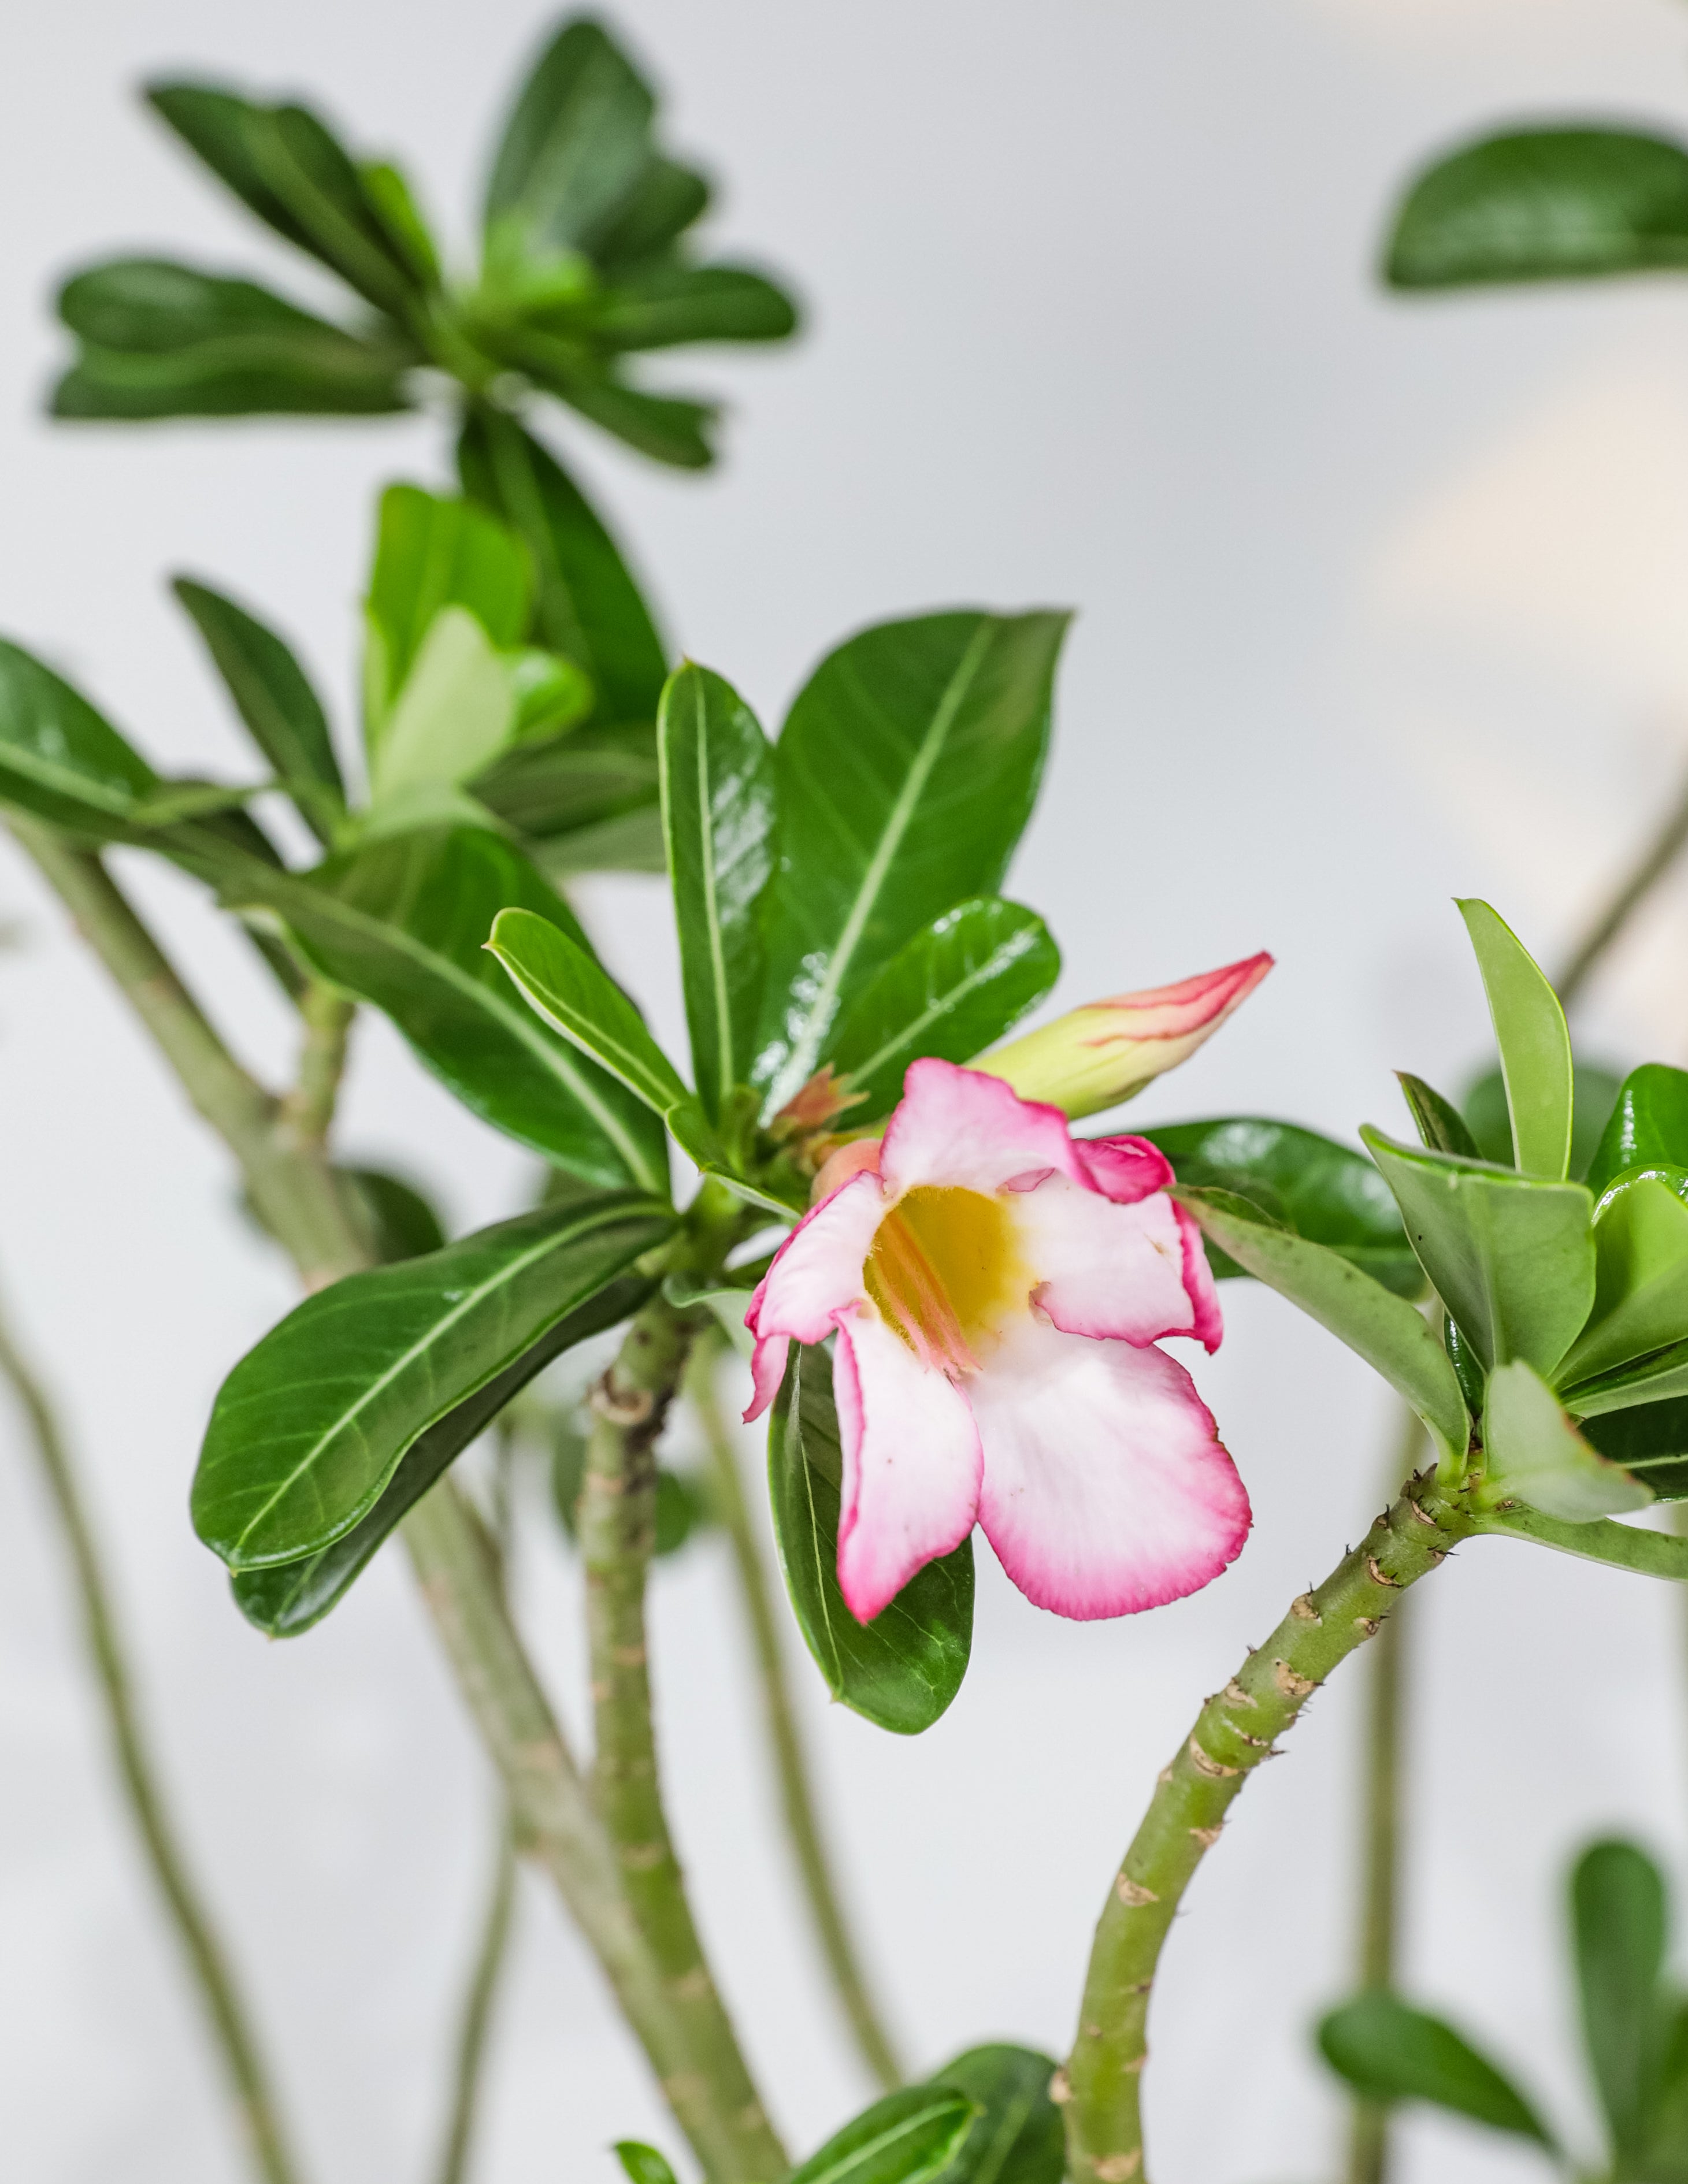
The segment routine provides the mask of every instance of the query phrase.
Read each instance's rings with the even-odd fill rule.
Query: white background
[[[1077,605],[1050,783],[1013,880],[1064,943],[1063,1005],[1272,947],[1281,968],[1219,1040],[1141,1113],[1282,1112],[1336,1131],[1397,1121],[1391,1067],[1457,1085],[1484,1030],[1451,894],[1489,894],[1552,962],[1675,783],[1688,749],[1688,303],[1683,285],[1402,304],[1369,279],[1387,203],[1422,153],[1504,113],[1688,113],[1688,21],[1662,0],[629,0],[618,18],[671,90],[675,134],[728,177],[720,236],[794,275],[811,312],[800,348],[673,370],[735,397],[728,460],[704,482],[659,475],[567,423],[569,457],[613,510],[682,642],[776,718],[816,654],[862,620],[955,600]],[[275,2048],[313,2179],[337,2184],[426,2176],[454,1997],[483,1880],[492,1791],[399,1561],[384,1559],[318,1634],[270,1647],[241,1624],[184,1514],[198,1435],[220,1374],[291,1301],[287,1273],[234,1213],[229,1168],[13,855],[0,893],[27,944],[0,962],[0,1276],[64,1405],[92,1481],[172,1786]],[[371,489],[395,475],[440,481],[445,444],[435,421],[105,431],[43,423],[54,278],[109,248],[160,246],[326,296],[175,149],[131,92],[161,68],[310,88],[362,142],[399,148],[460,250],[494,114],[546,16],[531,0],[296,0],[289,8],[62,0],[0,28],[0,623],[71,672],[167,766],[236,772],[247,762],[162,578],[187,566],[248,598],[294,636],[348,716]],[[911,1744],[825,1706],[805,1659],[799,1674],[831,1825],[898,2030],[920,2064],[990,2035],[1065,2047],[1093,1919],[1136,1814],[1197,1704],[1366,1522],[1381,1496],[1387,1404],[1347,1355],[1267,1295],[1230,1290],[1228,1346],[1201,1376],[1256,1499],[1257,1530],[1240,1566],[1205,1595],[1145,1619],[1086,1629],[1042,1616],[985,1569],[972,1672],[950,1716]],[[1485,1542],[1423,1592],[1411,1768],[1410,1983],[1480,2032],[1587,2138],[1559,1958],[1561,1869],[1591,1830],[1635,1829],[1685,1870],[1688,1632],[1663,1587]],[[175,1958],[115,1809],[53,1531],[11,1417],[0,1419],[0,2131],[7,2177],[43,2184],[205,2184],[242,2174]],[[1349,1975],[1355,1671],[1250,1791],[1177,1926],[1156,2008],[1150,2104],[1160,2184],[1312,2184],[1337,2172],[1341,2107],[1308,2051],[1307,2024]],[[805,2149],[863,2098],[805,1934],[745,1688],[745,1650],[721,1553],[709,1546],[657,1578],[654,1635],[672,1809],[711,1947],[781,2125]],[[529,1883],[488,2102],[482,2184],[608,2183],[612,2136],[677,2140],[554,1903]],[[525,1162],[458,1111],[374,1024],[360,1034],[345,1138],[437,1177],[460,1224],[498,1216],[527,1187]],[[1686,1060],[1680,895],[1651,914],[1585,1028],[1595,1050]],[[285,1066],[285,1018],[185,883],[136,869],[134,883],[258,1067]],[[595,928],[671,1031],[676,978],[655,883],[596,886]],[[549,1546],[522,1573],[528,1628],[579,1719],[578,1587]],[[1526,2177],[1534,2161],[1457,2127],[1414,2126],[1410,2178]]]

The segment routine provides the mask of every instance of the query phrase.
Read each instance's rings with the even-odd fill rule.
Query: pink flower
[[[844,1453],[838,1576],[852,1613],[867,1623],[927,1562],[955,1548],[978,1522],[1014,1583],[1039,1606],[1083,1620],[1132,1613],[1183,1596],[1216,1578],[1240,1550],[1251,1520],[1245,1490],[1186,1371],[1154,1345],[1169,1334],[1195,1335],[1212,1351],[1222,1338],[1219,1305],[1195,1226],[1165,1193],[1173,1173],[1156,1147],[1133,1136],[1074,1141],[1059,1110],[1023,1100],[998,1078],[932,1058],[913,1063],[882,1145],[851,1145],[833,1174],[844,1176],[788,1238],[755,1296],[746,1321],[755,1336],[753,1418],[768,1407],[782,1380],[791,1341],[816,1344],[837,1331],[833,1380]]]

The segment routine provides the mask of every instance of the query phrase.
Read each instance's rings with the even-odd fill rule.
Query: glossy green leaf
[[[913,936],[959,902],[995,892],[1033,804],[1047,745],[1052,682],[1067,617],[1047,611],[1012,617],[957,611],[877,626],[850,639],[824,660],[794,703],[777,748],[782,856],[770,903],[770,978],[760,1045],[767,1115],[777,1111],[812,1073],[842,1006]]]
[[[526,633],[532,577],[524,545],[504,524],[468,500],[436,496],[412,485],[397,484],[382,493],[368,600],[369,646],[365,666],[365,703],[372,752],[377,758],[386,722],[443,610],[459,607],[475,619],[493,647],[516,645]]]
[[[1688,1396],[1680,1395],[1584,1418],[1580,1427],[1584,1438],[1604,1457],[1637,1477],[1661,1502],[1688,1500]]]
[[[972,2121],[972,2104],[965,2094],[937,2085],[905,2088],[875,2103],[792,2172],[787,2184],[930,2184],[942,2174]]]
[[[320,260],[376,307],[403,320],[421,288],[415,272],[370,201],[352,159],[319,118],[300,106],[256,104],[218,86],[160,82],[146,93],[155,111],[248,207],[276,231]]]
[[[632,1193],[608,1193],[516,1217],[423,1257],[350,1276],[306,1299],[237,1365],[220,1390],[199,1460],[191,1504],[198,1536],[235,1569],[295,1561],[336,1540],[369,1513],[417,1438],[527,1353],[555,1323],[585,1304],[671,1232],[672,1215],[657,1201]]]
[[[635,1275],[614,1279],[583,1306],[560,1319],[517,1358],[414,1440],[367,1513],[326,1546],[300,1560],[233,1572],[231,1585],[237,1604],[248,1620],[272,1637],[295,1637],[315,1624],[337,1604],[398,1524],[448,1468],[547,1364],[575,1344],[626,1320],[654,1294],[655,1283]]]
[[[1330,2064],[1363,2098],[1381,2103],[1417,2098],[1554,2150],[1557,2143],[1525,2097],[1499,2069],[1444,2021],[1414,2008],[1389,1992],[1377,1990],[1363,1993],[1328,2015],[1318,2028],[1319,2045]]]
[[[1520,1507],[1479,1513],[1474,1518],[1479,1531],[1518,1539],[1582,1558],[1673,1582],[1688,1582],[1688,1540],[1606,1518],[1574,1523]]]
[[[765,962],[760,905],[773,868],[776,811],[772,755],[755,715],[724,679],[688,662],[675,673],[664,692],[657,727],[662,808],[694,1072],[705,1112],[717,1122],[737,1087],[750,1080]]]
[[[516,904],[577,943],[584,938],[567,906],[514,846],[485,830],[462,828],[385,838],[327,862],[308,878],[263,872],[248,865],[225,882],[225,898],[237,906],[265,906],[281,916],[303,951],[323,976],[387,1013],[426,1064],[476,1114],[588,1183],[628,1183],[666,1193],[669,1170],[661,1128],[642,1102],[540,1022],[484,944],[497,915]]]
[[[363,338],[314,316],[250,281],[210,276],[170,261],[133,259],[105,263],[71,279],[58,298],[60,315],[81,342],[78,359],[53,390],[51,410],[59,419],[125,421],[270,414],[381,415],[411,407],[404,377],[415,354],[395,338]]]
[[[638,724],[618,727],[587,727],[510,749],[467,786],[497,817],[530,838],[549,871],[560,873],[607,868],[666,871],[666,854],[659,805],[659,771],[653,728]]]
[[[1563,126],[1507,133],[1484,140],[1435,162],[1413,182],[1396,217],[1387,256],[1386,276],[1396,287],[1412,288],[1589,277],[1688,267],[1688,148],[1658,136],[1597,127]]]
[[[971,1540],[922,1569],[871,1624],[862,1626],[850,1612],[838,1585],[836,1563],[843,1457],[827,1353],[819,1348],[793,1351],[792,1363],[772,1417],[769,1447],[770,1486],[777,1541],[792,1604],[806,1644],[833,1696],[883,1728],[907,1736],[924,1731],[944,1713],[961,1687],[970,1653],[974,1587]]]
[[[1584,1421],[1617,1414],[1635,1407],[1656,1406],[1688,1394],[1688,1343],[1684,1341],[1624,1368],[1559,1390],[1566,1408]]]
[[[1464,1119],[1454,1107],[1423,1080],[1408,1072],[1396,1072],[1422,1143],[1427,1149],[1473,1159],[1483,1157]]]
[[[1430,1281],[1486,1369],[1518,1357],[1549,1378],[1582,1326],[1594,1298],[1593,1198],[1583,1185],[1540,1181],[1485,1163],[1407,1147],[1367,1127],[1361,1134],[1401,1207],[1409,1238]]]
[[[1624,1172],[1602,1195],[1595,1208],[1596,1293],[1587,1326],[1561,1364],[1558,1378],[1568,1388],[1688,1340],[1688,1169],[1661,1166]]]
[[[22,649],[0,640],[0,799],[58,827],[98,840],[123,838],[136,821],[136,807],[164,786],[149,765],[75,690]]]
[[[1688,1071],[1654,1063],[1640,1066],[1624,1079],[1588,1172],[1588,1184],[1598,1197],[1628,1169],[1660,1166],[1688,1167]]]
[[[323,706],[292,653],[281,638],[230,599],[197,581],[177,576],[171,589],[196,626],[252,738],[281,780],[315,786],[321,796],[301,795],[298,800],[302,817],[325,844],[332,838],[332,813],[344,808],[344,788]]]
[[[1048,2091],[1057,2066],[1050,2057],[1014,2045],[994,2044],[967,2050],[933,2075],[931,2082],[963,2092],[974,2103],[977,2111],[955,2155],[940,2173],[937,2184],[1060,2184],[1065,2170],[1065,2137],[1061,2113]]]
[[[1571,1878],[1570,1903],[1584,2043],[1610,2129],[1618,2172],[1630,2171],[1645,2149],[1653,2098],[1670,2027],[1668,2000],[1661,1987],[1669,1928],[1664,1879],[1651,1859],[1632,1843],[1610,1841],[1593,1844],[1580,1857]]]
[[[1573,1112],[1573,1066],[1568,1032],[1562,1007],[1550,983],[1510,929],[1489,905],[1474,899],[1457,903],[1478,959],[1496,1037],[1507,1095],[1517,1167],[1524,1174],[1563,1182],[1568,1172]]]
[[[1180,1184],[1231,1192],[1256,1204],[1282,1227],[1335,1251],[1398,1295],[1413,1298],[1422,1295],[1424,1278],[1405,1234],[1394,1200],[1373,1163],[1355,1150],[1311,1131],[1262,1117],[1240,1117],[1187,1123],[1141,1131],[1167,1156]],[[1215,1245],[1209,1250],[1216,1273],[1234,1274],[1243,1271]]]
[[[1450,1359],[1419,1312],[1335,1251],[1277,1225],[1251,1201],[1223,1190],[1201,1190],[1178,1184],[1173,1195],[1191,1212],[1204,1233],[1247,1273],[1284,1295],[1366,1360],[1412,1406],[1449,1457],[1462,1458],[1469,1440],[1470,1419]]]
[[[639,2142],[622,2141],[616,2142],[613,2149],[625,2174],[632,2184],[677,2184],[673,2170],[664,2156],[654,2148]]]
[[[594,336],[616,350],[641,351],[692,343],[771,341],[786,338],[797,329],[797,312],[789,298],[769,279],[749,269],[728,265],[688,266],[671,262],[656,264],[623,276],[595,303],[590,321]]]
[[[502,519],[526,543],[537,576],[534,632],[549,648],[578,662],[590,676],[599,697],[598,720],[607,724],[654,722],[667,668],[666,649],[639,588],[603,522],[550,453],[512,420],[494,411],[472,415],[459,443],[458,460],[465,493]],[[648,800],[655,801],[655,777],[653,752]]]
[[[1619,1092],[1619,1078],[1606,1067],[1573,1057],[1574,1106],[1568,1175],[1572,1180],[1585,1181]],[[1475,1143],[1475,1156],[1501,1166],[1514,1166],[1511,1126],[1503,1076],[1497,1066],[1478,1078],[1464,1097],[1463,1114]]]
[[[904,1076],[911,1061],[927,1055],[965,1064],[994,1045],[1054,987],[1061,967],[1059,950],[1041,919],[1028,908],[995,897],[961,903],[911,938],[860,993],[826,1043],[825,1057],[861,1100],[848,1110],[850,1128],[887,1115],[902,1096]]]
[[[1566,1417],[1555,1394],[1528,1364],[1520,1360],[1496,1367],[1487,1381],[1484,1415],[1485,1481],[1480,1497],[1485,1503],[1516,1499],[1546,1514],[1574,1523],[1639,1509],[1654,1499],[1651,1490],[1602,1456],[1584,1440]]]
[[[539,56],[520,92],[504,130],[488,183],[485,209],[488,231],[510,222],[518,226],[525,245],[538,255],[582,248],[637,187],[651,158],[651,132],[655,103],[652,92],[604,29],[589,18],[577,18],[565,24]]]

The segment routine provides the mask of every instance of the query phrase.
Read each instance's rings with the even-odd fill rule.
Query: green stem
[[[138,1836],[182,1948],[232,2087],[256,2170],[267,2184],[294,2184],[298,2174],[287,2148],[274,2092],[219,1936],[196,1886],[164,1803],[141,1724],[112,1598],[65,1439],[42,1384],[0,1319],[0,1372],[21,1410],[70,1554],[89,1654],[97,1680],[118,1769]]]
[[[578,1523],[586,1576],[596,1753],[593,1780],[596,1806],[613,1845],[632,1917],[660,1966],[694,2060],[699,2098],[707,2081],[715,2110],[730,2121],[730,2139],[706,2164],[711,2176],[752,2184],[783,2176],[787,2164],[746,2070],[696,1931],[664,1811],[654,1731],[644,1615],[644,1591],[655,1537],[656,1470],[655,1447],[686,1362],[692,1331],[689,1322],[659,1298],[634,1318],[615,1362],[595,1389]],[[669,2097],[681,2114],[680,2095],[671,2086]]]
[[[1469,1532],[1469,1523],[1427,1474],[1414,1481],[1323,1584],[1298,1599],[1263,1647],[1251,1653],[1224,1690],[1204,1705],[1190,1735],[1166,1769],[1115,1881],[1095,1932],[1075,2045],[1057,2090],[1067,2101],[1068,2160],[1073,2184],[1142,2184],[1145,2174],[1140,2101],[1150,1998],[1160,1953],[1186,1889],[1247,1779],[1338,1664],[1379,1630],[1403,1590],[1441,1563],[1452,1543]]]
[[[304,1033],[295,1082],[280,1102],[276,1122],[286,1142],[295,1150],[310,1158],[324,1158],[347,1061],[349,1034],[356,1004],[326,981],[312,978],[299,1000]]]
[[[1675,803],[1572,954],[1556,986],[1563,1006],[1568,1009],[1637,911],[1688,844],[1688,783],[1685,785]]]
[[[701,1424],[711,1462],[710,1477],[716,1504],[731,1542],[756,1659],[766,1730],[775,1758],[784,1815],[815,1926],[838,1997],[861,2054],[877,2081],[889,2091],[900,2085],[904,2075],[872,1998],[846,1920],[824,1841],[788,1681],[772,1594],[744,1495],[733,1440],[721,1411],[716,1383],[720,1340],[704,1338],[696,1346],[686,1390]]]
[[[494,1998],[510,1940],[515,1895],[516,1848],[514,1833],[506,1824],[500,1830],[492,1888],[461,2016],[453,2080],[453,2096],[437,2184],[464,2184],[471,2138],[478,2109]]]
[[[501,1775],[520,1846],[549,1873],[604,1970],[710,2179],[743,2184],[783,2172],[783,2157],[764,2122],[723,2014],[707,2053],[696,2057],[688,2039],[697,2012],[690,1992],[671,1993],[663,1967],[630,1913],[616,1856],[508,1614],[487,1532],[447,1478],[405,1518],[402,1530],[415,1571],[482,1741]],[[310,1286],[368,1264],[326,1161],[287,1143],[276,1126],[277,1106],[233,1059],[97,857],[73,850],[48,831],[18,819],[8,822],[141,1018],[196,1108],[235,1154],[256,1207]],[[755,2163],[743,2159],[747,2142],[756,2149]]]

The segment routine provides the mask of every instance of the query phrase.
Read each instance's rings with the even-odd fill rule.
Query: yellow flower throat
[[[959,1188],[925,1186],[910,1190],[880,1223],[869,1250],[864,1272],[866,1290],[883,1319],[924,1364],[955,1374],[979,1371],[982,1353],[993,1346],[1009,1312],[1026,1306],[1035,1277],[1020,1256],[1018,1235],[1010,1209],[1000,1199]]]

